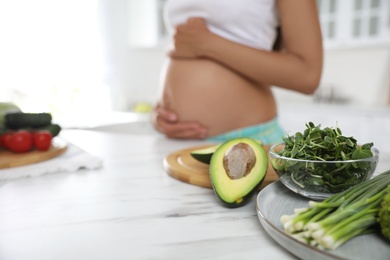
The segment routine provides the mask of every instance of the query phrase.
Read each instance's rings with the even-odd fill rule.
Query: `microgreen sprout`
[[[303,160],[308,160],[305,164],[296,160],[286,160],[282,158],[273,158],[271,162],[281,176],[283,174],[285,179],[289,179],[302,189],[307,189],[313,191],[330,193],[337,193],[368,179],[370,174],[376,168],[376,162],[370,159],[373,155],[372,148],[374,143],[368,143],[359,145],[354,137],[347,137],[343,135],[341,130],[337,126],[334,128],[326,127],[322,129],[320,125],[309,122],[303,132],[298,132],[294,135],[288,136],[283,138],[284,144],[284,148],[276,153],[280,156],[288,158]]]

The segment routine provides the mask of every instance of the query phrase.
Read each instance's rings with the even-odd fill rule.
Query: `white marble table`
[[[104,167],[99,170],[86,170],[73,173],[63,173],[31,178],[0,182],[0,260],[78,260],[181,259],[297,259],[271,239],[263,229],[256,214],[255,199],[244,207],[233,209],[225,208],[218,203],[212,190],[191,185],[173,179],[163,170],[163,158],[171,152],[181,149],[203,144],[199,141],[172,141],[157,135],[127,134],[97,131],[75,130],[65,130],[60,134],[64,139],[103,159]],[[381,164],[381,169],[389,166]]]

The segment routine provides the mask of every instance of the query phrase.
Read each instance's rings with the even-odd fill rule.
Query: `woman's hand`
[[[203,18],[195,17],[197,18],[189,18],[185,23],[180,25],[176,27],[176,31],[173,38],[174,40],[174,49],[170,51],[169,56],[173,58],[196,58],[201,56],[201,51],[210,33],[211,33],[208,29],[206,23]]]
[[[151,119],[154,126],[158,131],[164,134],[169,138],[184,139],[203,139],[207,137],[207,129],[199,123],[195,122],[184,121],[179,121],[177,114],[165,108],[158,104],[151,113],[152,117]]]

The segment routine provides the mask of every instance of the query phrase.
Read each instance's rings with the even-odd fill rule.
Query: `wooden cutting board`
[[[29,152],[23,153],[15,153],[11,151],[5,150],[0,150],[0,169],[12,168],[13,167],[22,166],[47,160],[55,157],[60,155],[66,151],[67,147],[67,143],[63,140],[57,137],[52,140],[52,146],[46,151],[33,150]]]
[[[209,147],[210,145],[194,147],[177,151],[170,154],[164,159],[164,167],[168,174],[172,177],[179,180],[190,184],[207,188],[212,188],[210,181],[209,172],[209,165],[201,162],[193,158],[190,153],[195,150]],[[261,189],[267,185],[279,179],[276,173],[269,162],[267,173],[260,188]],[[264,146],[264,147],[268,155],[269,146]]]

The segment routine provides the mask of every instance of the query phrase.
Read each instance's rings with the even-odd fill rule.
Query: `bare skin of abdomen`
[[[213,61],[205,59],[172,59],[167,62],[163,72],[161,102],[165,107],[177,113],[180,120],[187,121],[197,121],[207,127],[210,136],[218,135],[228,131],[253,125],[268,121],[272,119],[276,116],[276,105],[273,95],[269,86],[261,86],[250,81],[222,65]]]

